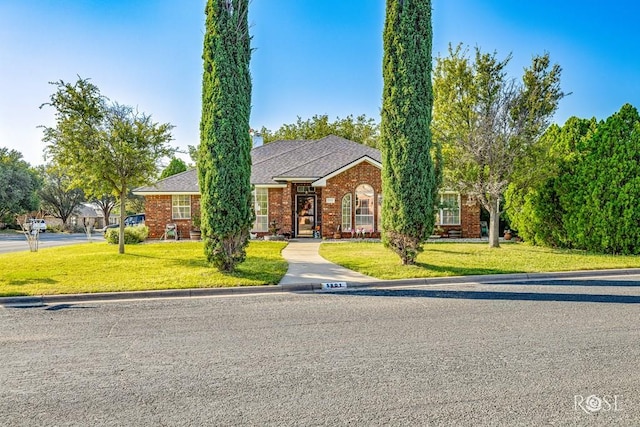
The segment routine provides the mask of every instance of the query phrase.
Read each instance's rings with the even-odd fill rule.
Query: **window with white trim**
[[[191,219],[191,195],[172,195],[172,219]]]
[[[437,223],[440,225],[460,225],[460,197],[459,193],[440,193],[440,206],[438,212],[438,219]]]
[[[268,188],[255,188],[253,191],[254,200],[254,204],[255,220],[252,231],[257,232],[268,232]]]
[[[342,199],[341,205],[342,209],[341,215],[342,221],[341,223],[342,231],[346,232],[350,232],[352,227],[352,197],[351,193],[346,193]]]
[[[374,231],[374,217],[375,203],[373,187],[367,184],[360,184],[355,191],[355,229],[363,229],[368,232]]]

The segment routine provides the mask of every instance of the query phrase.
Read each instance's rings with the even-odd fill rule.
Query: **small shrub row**
[[[54,225],[47,224],[47,232],[54,233],[62,233],[64,230],[63,226],[58,224],[52,224]]]
[[[135,226],[129,226],[125,227],[124,232],[124,244],[135,244],[143,242],[147,238],[149,230],[147,226],[141,225]],[[105,234],[105,238],[108,243],[115,244],[119,244],[119,228],[109,228]]]
[[[20,225],[15,222],[8,222],[6,223],[2,223],[2,226],[0,226],[0,230],[4,229],[11,230],[21,230],[21,229]]]

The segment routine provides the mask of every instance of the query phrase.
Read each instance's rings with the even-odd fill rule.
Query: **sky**
[[[21,151],[25,160],[34,166],[45,162],[41,125],[54,126],[54,110],[44,105],[56,88],[48,82],[75,82],[78,76],[91,79],[105,97],[151,115],[156,122],[174,124],[172,145],[182,150],[198,144],[201,107],[202,46],[204,31],[204,0],[0,0],[0,146]],[[508,75],[519,79],[534,55],[549,52],[552,61],[562,66],[561,88],[570,95],[562,100],[553,121],[562,125],[570,116],[605,119],[627,102],[640,109],[640,35],[637,24],[640,2],[633,0],[548,0],[526,1],[500,0],[433,0],[433,56],[446,56],[449,43],[478,47],[485,52],[496,52],[500,59],[512,54]],[[385,0],[252,0],[249,13],[253,51],[251,67],[253,85],[251,127],[277,130],[281,125],[323,114],[333,118],[364,114],[379,121],[382,91],[382,36]]]

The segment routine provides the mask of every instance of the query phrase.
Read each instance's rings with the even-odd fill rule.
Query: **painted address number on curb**
[[[338,290],[347,289],[347,283],[345,282],[329,282],[327,283],[322,283],[322,290]]]

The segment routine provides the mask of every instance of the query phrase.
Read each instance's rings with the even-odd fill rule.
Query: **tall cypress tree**
[[[205,11],[206,17],[203,57],[204,64],[202,98],[201,138],[197,163],[201,198],[201,226],[207,260],[224,272],[234,271],[236,265],[245,259],[250,229],[254,217],[251,200],[250,173],[251,169],[249,123],[251,103],[251,81],[249,67],[251,50],[248,26],[248,0],[208,0]]]
[[[432,60],[431,0],[387,0],[384,38],[383,76],[384,80],[382,114],[381,121],[382,183],[384,198],[382,219],[384,232],[383,242],[400,256],[403,264],[413,264],[425,240],[432,233],[434,222],[434,202],[438,182],[431,151],[431,133],[430,129],[433,99],[431,78]]]

